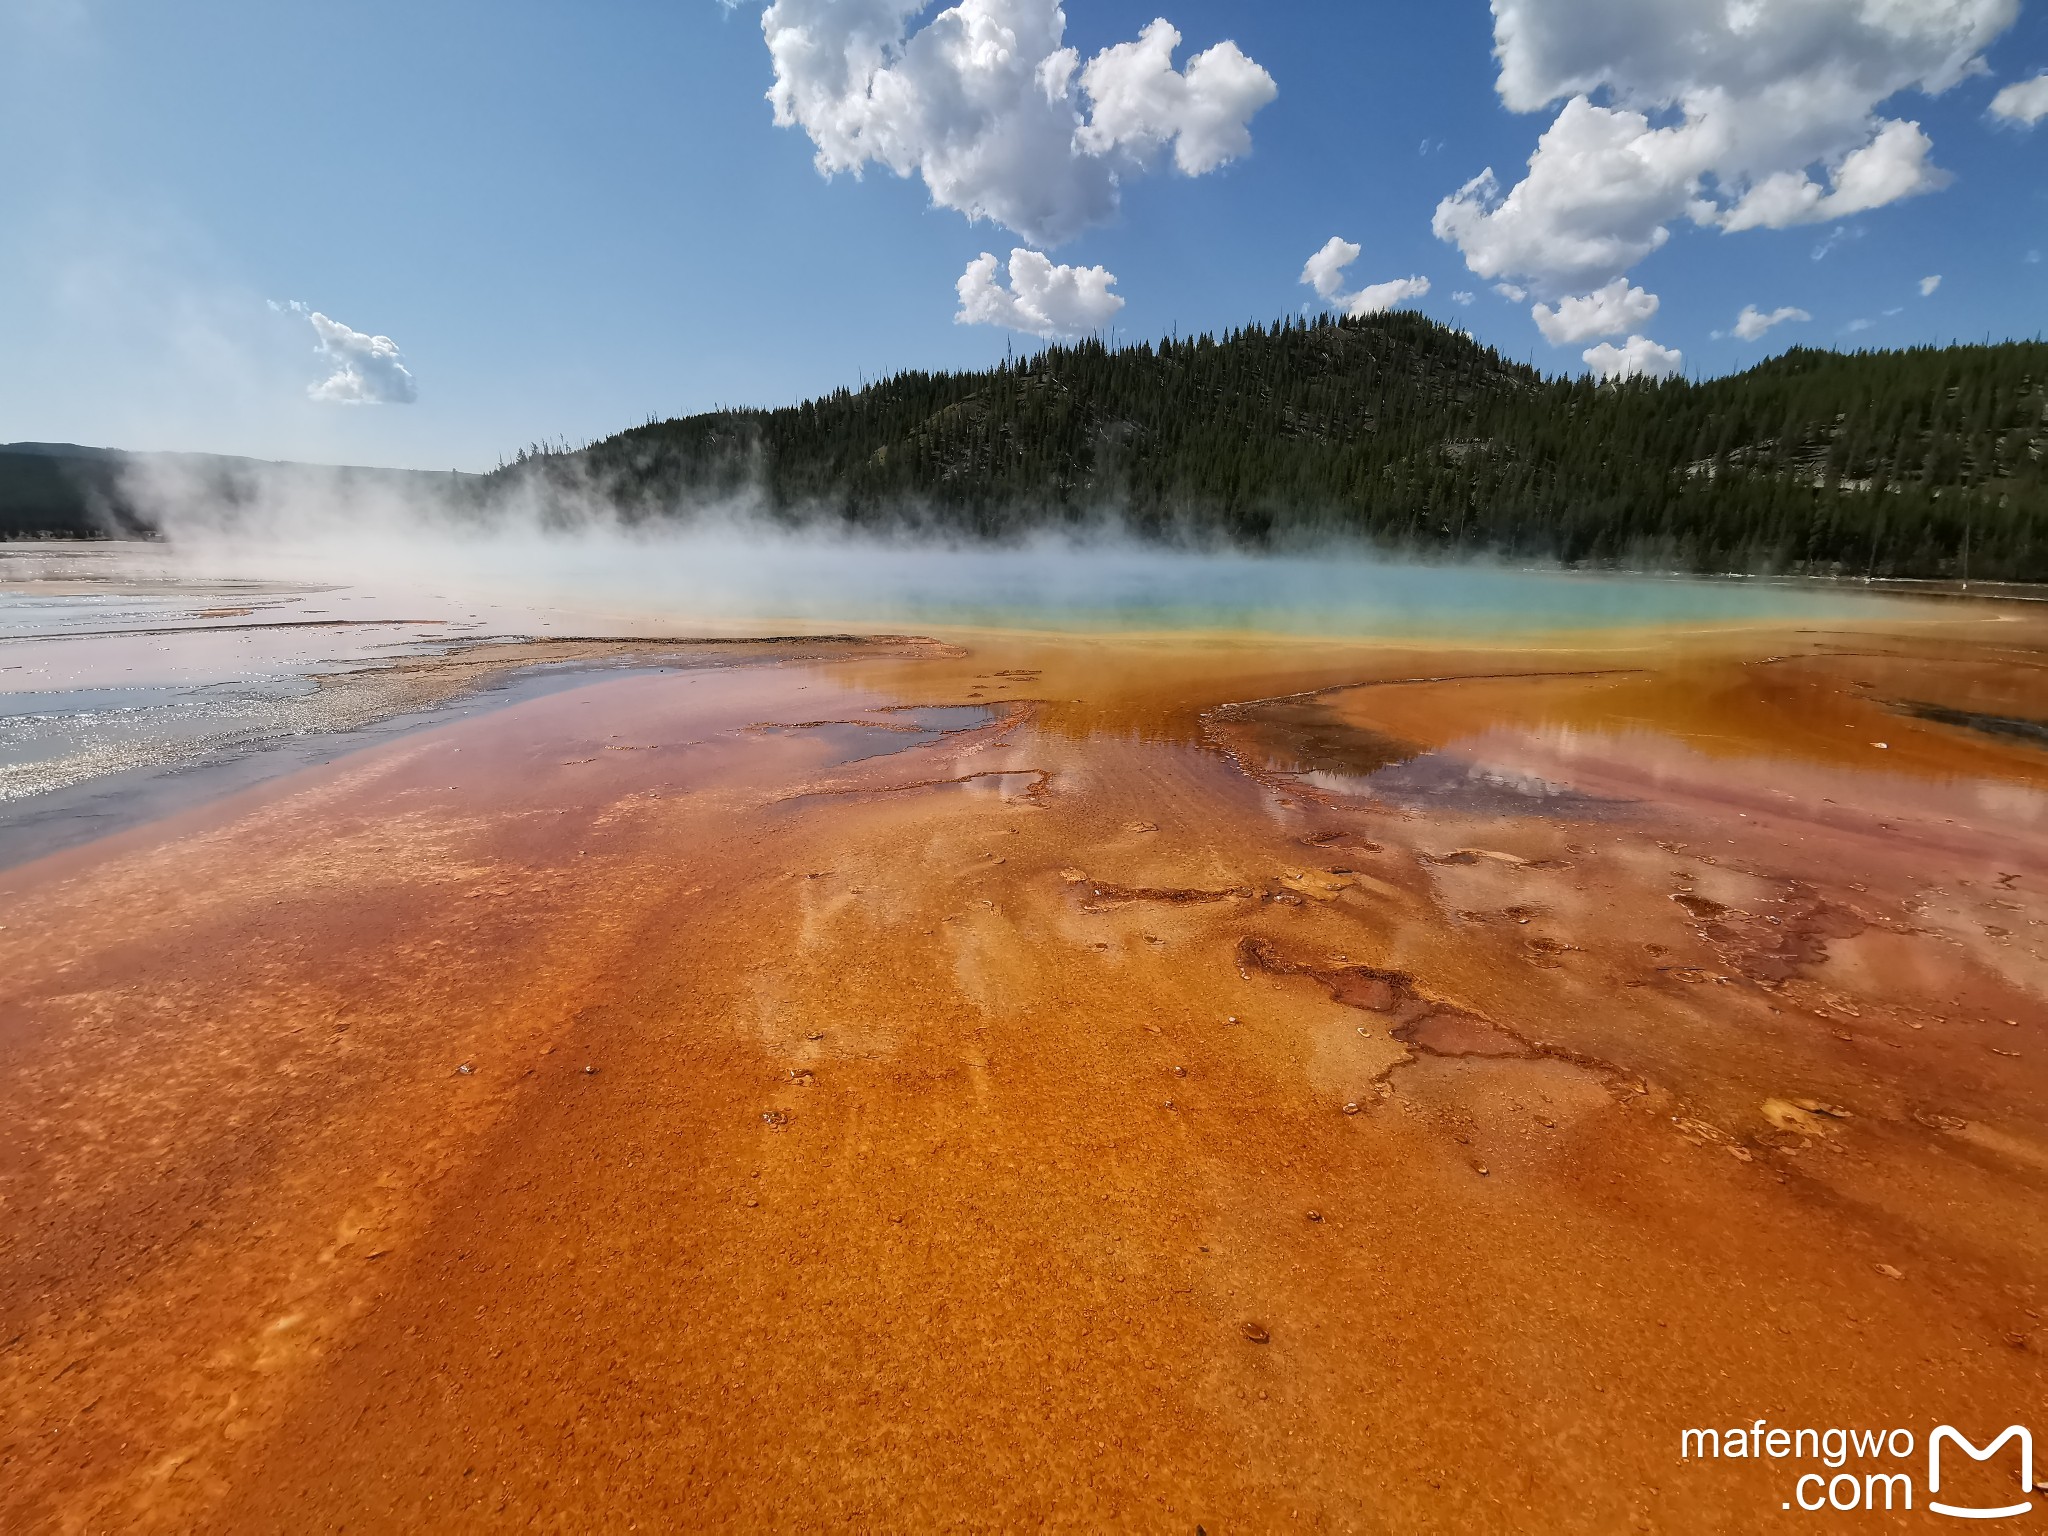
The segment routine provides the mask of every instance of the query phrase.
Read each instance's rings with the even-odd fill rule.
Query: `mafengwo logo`
[[[1933,1513],[1961,1518],[1980,1519],[2001,1519],[2028,1514],[2034,1506],[2026,1496],[2034,1491],[2032,1436],[2027,1428],[2017,1425],[2010,1426],[1986,1447],[1981,1450],[1949,1425],[1936,1427],[1929,1439],[1928,1506]],[[1941,1491],[1942,1457],[1945,1446],[1952,1446],[1978,1462],[1988,1461],[2007,1443],[2015,1443],[2019,1460],[2018,1485],[2022,1498],[2001,1507],[1956,1506],[1932,1500],[1931,1496]]]
[[[1681,1460],[1731,1460],[1788,1463],[1781,1508],[1812,1513],[1922,1510],[1931,1515],[1974,1521],[2014,1520],[2034,1513],[2036,1493],[2033,1437],[2027,1427],[2013,1423],[1981,1444],[1951,1425],[1939,1425],[1925,1438],[1925,1487],[1917,1483],[1920,1444],[1910,1429],[1774,1428],[1760,1418],[1747,1427],[1684,1430],[1681,1439]]]

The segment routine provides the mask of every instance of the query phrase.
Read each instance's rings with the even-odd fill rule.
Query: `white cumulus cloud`
[[[1797,224],[1829,221],[1868,211],[1917,194],[1941,189],[1953,178],[1931,162],[1932,141],[1916,122],[1891,121],[1882,125],[1871,142],[1843,157],[1833,170],[1826,188],[1804,171],[1776,172],[1754,185],[1718,222],[1726,232],[1755,228],[1784,228]]]
[[[1109,290],[1118,279],[1104,268],[1057,265],[1040,252],[1019,248],[1012,251],[1008,266],[1009,287],[1001,285],[998,258],[986,252],[972,261],[956,285],[960,303],[955,323],[995,325],[1047,338],[1080,336],[1103,328],[1125,304],[1125,299]]]
[[[1250,118],[1278,94],[1271,76],[1230,42],[1218,43],[1176,70],[1171,59],[1181,35],[1163,19],[1150,23],[1136,41],[1106,49],[1086,63],[1064,40],[1065,16],[1057,0],[961,0],[911,31],[928,0],[776,0],[762,14],[775,77],[768,95],[778,125],[801,127],[816,145],[816,166],[827,175],[882,165],[899,176],[921,176],[935,204],[1009,227],[1037,244],[1055,245],[1115,214],[1121,178],[1148,169],[1170,144],[1173,163],[1185,175],[1202,175],[1250,151]]]
[[[1625,278],[1618,278],[1587,295],[1563,298],[1555,308],[1539,303],[1530,312],[1540,331],[1552,345],[1565,345],[1633,331],[1655,315],[1660,305],[1659,297],[1629,284]]]
[[[1409,299],[1426,296],[1432,287],[1428,278],[1416,276],[1369,285],[1354,292],[1343,292],[1346,270],[1361,254],[1361,246],[1334,236],[1306,262],[1299,281],[1312,287],[1324,301],[1353,319],[1381,313]]]
[[[1300,280],[1314,288],[1318,295],[1326,300],[1334,299],[1343,285],[1345,269],[1359,257],[1363,247],[1334,236],[1306,262]]]
[[[1604,343],[1586,350],[1582,355],[1585,363],[1597,377],[1604,381],[1623,380],[1640,377],[1663,380],[1677,374],[1683,366],[1683,355],[1680,350],[1663,346],[1641,335],[1632,335],[1622,344]]]
[[[411,404],[417,400],[416,384],[396,343],[386,336],[364,334],[300,304],[291,304],[290,312],[305,313],[316,335],[315,352],[328,360],[332,371],[327,378],[308,387],[309,396],[316,401],[341,404]]]
[[[1936,95],[1983,68],[1982,50],[2014,23],[2019,0],[1494,0],[1498,93],[1509,108],[1530,113],[1563,104],[1542,136],[1521,180],[1506,189],[1490,169],[1441,202],[1433,225],[1480,277],[1520,277],[1557,290],[1596,284],[1623,273],[1663,244],[1679,219],[1729,231],[1838,219],[1937,188],[1946,182],[1918,123],[1881,115],[1880,106],[1908,89]]]
[[[1755,341],[1780,323],[1810,321],[1812,316],[1802,309],[1790,306],[1781,307],[1767,314],[1758,310],[1754,305],[1745,305],[1733,327],[1734,335],[1746,341]]]
[[[2048,70],[2026,80],[2007,85],[1996,94],[1990,105],[1990,112],[1996,117],[2031,127],[2048,115]]]
[[[1357,318],[1384,312],[1406,301],[1427,296],[1431,289],[1430,279],[1420,276],[1413,276],[1369,285],[1352,294],[1341,296],[1337,302],[1347,316]]]
[[[1250,118],[1278,95],[1272,77],[1227,40],[1192,58],[1184,72],[1176,72],[1171,59],[1182,34],[1161,18],[1144,27],[1137,42],[1116,45],[1097,55],[1080,73],[1081,89],[1092,105],[1090,120],[1075,136],[1083,151],[1108,156],[1121,148],[1143,162],[1171,142],[1175,167],[1188,176],[1201,176],[1251,152]]]
[[[1942,282],[1942,277],[1937,274],[1923,277],[1919,282],[1919,291],[1922,297],[1930,297],[1940,286]]]

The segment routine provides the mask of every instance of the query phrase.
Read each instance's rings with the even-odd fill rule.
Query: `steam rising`
[[[772,513],[751,493],[674,509],[665,516],[627,515],[598,489],[516,477],[484,497],[467,478],[435,494],[424,477],[258,465],[228,481],[155,463],[132,478],[127,491],[164,533],[170,560],[193,575],[323,582],[495,610],[520,632],[646,635],[844,631],[922,633],[968,628],[1062,631],[1247,632],[1329,636],[1460,635],[1839,612],[1860,600],[1746,583],[1581,576],[1487,564],[1423,565],[1336,540],[1272,555],[1138,540],[1110,517],[994,546],[928,527],[909,511],[890,530],[857,529],[826,515],[800,521]]]

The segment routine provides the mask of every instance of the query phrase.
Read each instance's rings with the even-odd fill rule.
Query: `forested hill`
[[[197,511],[271,507],[286,509],[307,499],[329,504],[365,494],[463,504],[477,500],[482,477],[457,473],[293,464],[207,454],[130,452],[70,443],[0,443],[0,539],[146,537],[156,534],[165,496]]]
[[[1051,348],[983,374],[908,374],[785,409],[728,411],[645,425],[573,453],[524,454],[495,479],[594,486],[636,515],[664,515],[712,495],[758,492],[781,514],[876,524],[913,520],[988,537],[1113,514],[1141,531],[1206,536],[1259,547],[1343,532],[1404,549],[1474,551],[1699,568],[2048,580],[2048,346],[2039,342],[1854,354],[1798,349],[1722,380],[1600,386],[1583,379],[1549,379],[1419,315],[1389,314],[1356,321],[1296,322],[1114,350],[1094,342]]]

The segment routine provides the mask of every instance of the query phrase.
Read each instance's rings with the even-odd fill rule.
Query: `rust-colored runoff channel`
[[[1742,1424],[2001,1428],[2039,1409],[2048,1240],[2048,752],[1998,722],[2048,714],[2040,627],[1916,623],[1889,631],[1616,638],[1532,655],[1256,642],[973,641],[963,646],[606,679],[412,734],[0,875],[0,1531],[957,1530],[1789,1530],[1790,1463],[1680,1458],[1685,1428]]]

